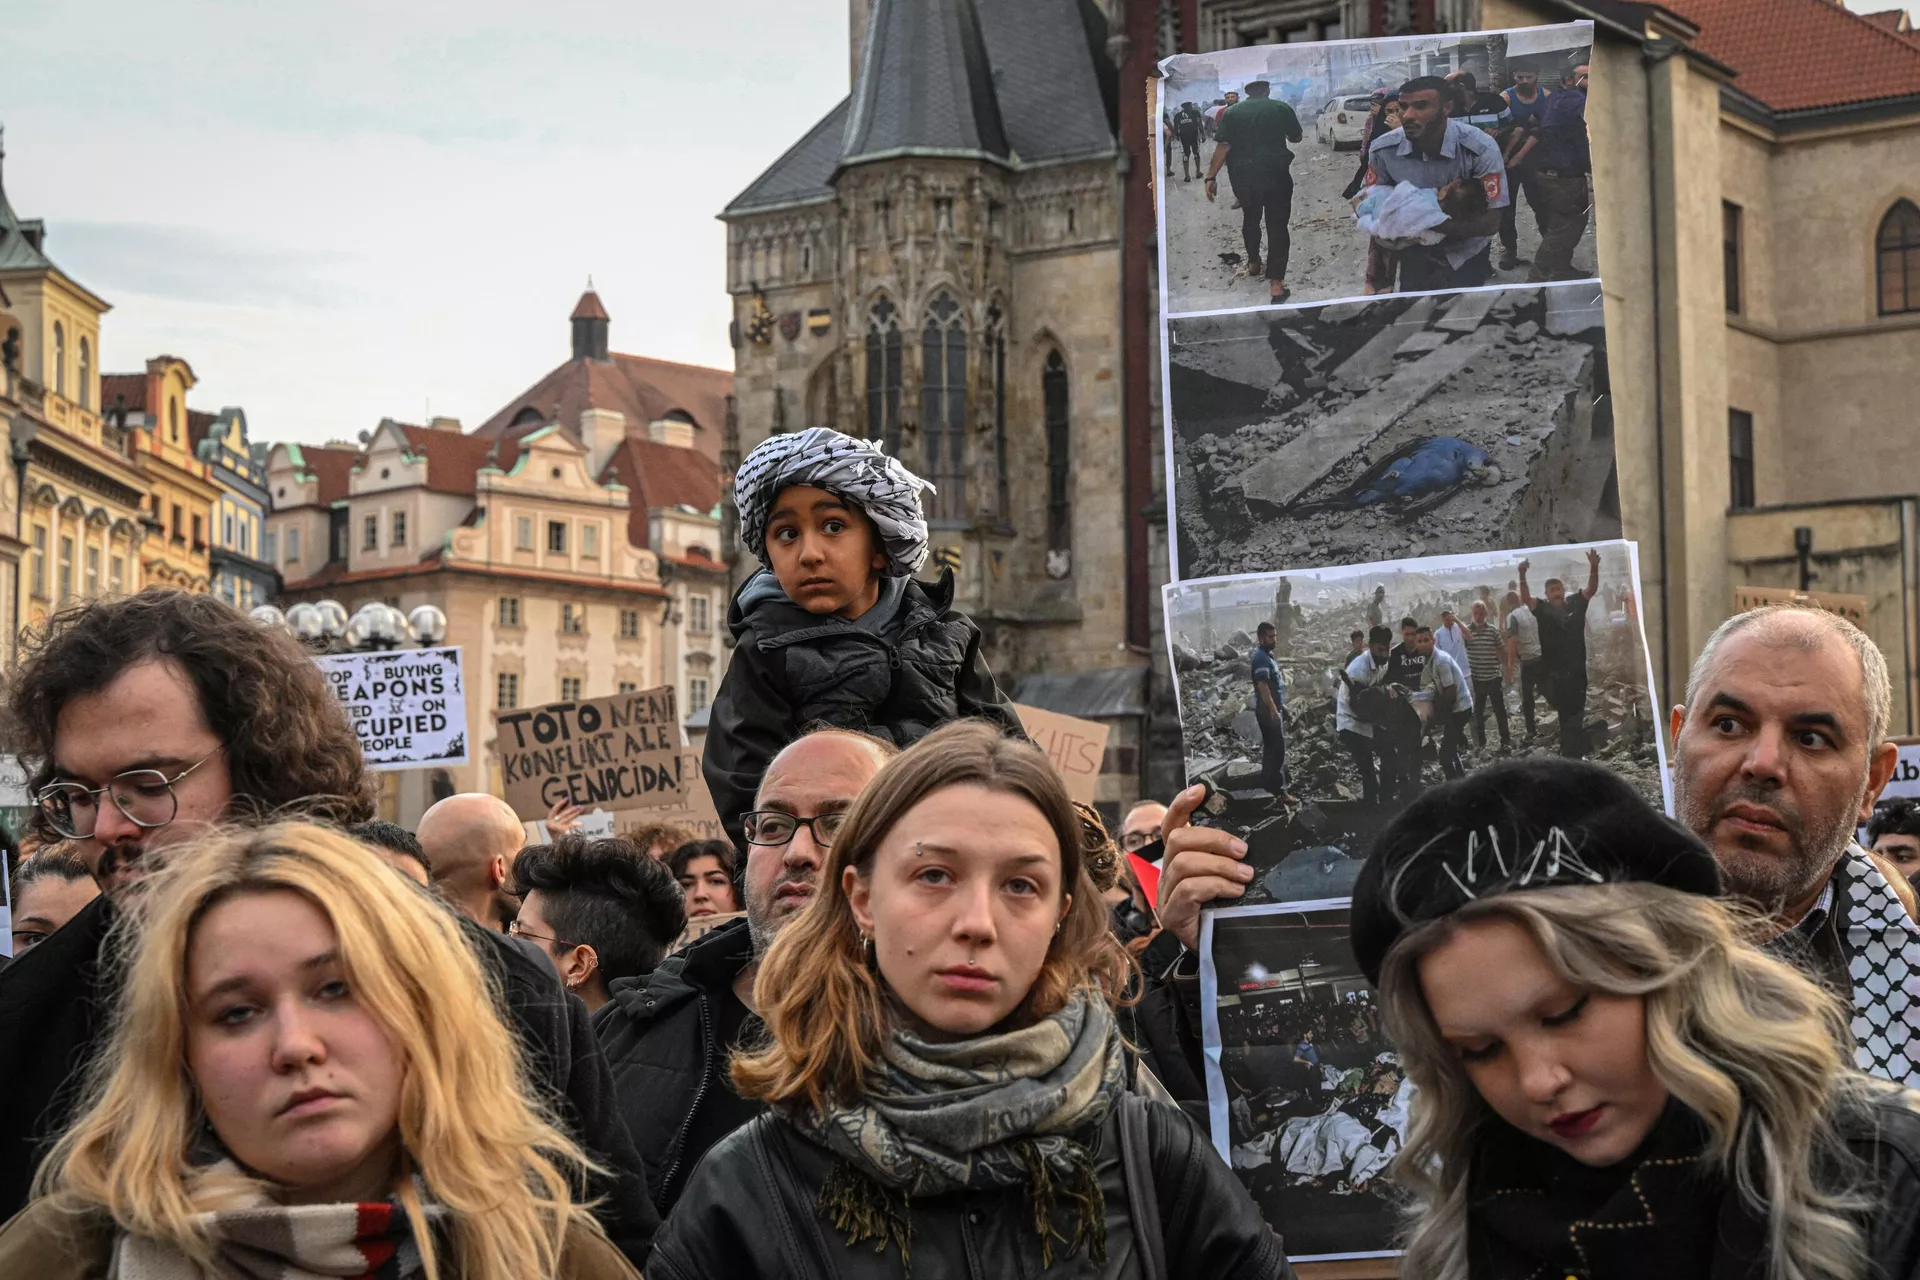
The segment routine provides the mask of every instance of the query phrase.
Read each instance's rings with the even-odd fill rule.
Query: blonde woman
[[[514,1040],[495,1012],[478,963],[451,914],[402,882],[370,850],[336,832],[301,823],[212,837],[178,853],[147,889],[124,978],[112,1045],[99,1059],[87,1102],[40,1172],[33,1201],[0,1231],[0,1275],[50,1280],[198,1280],[204,1276],[366,1276],[474,1280],[617,1280],[635,1275],[573,1195],[585,1158],[528,1093]]]
[[[1354,890],[1352,941],[1357,960],[1379,989],[1391,1033],[1417,1091],[1408,1138],[1392,1176],[1415,1197],[1401,1274],[1431,1280],[1517,1280],[1539,1276],[1608,1280],[1685,1277],[1737,1280],[1900,1280],[1920,1274],[1920,1119],[1912,1093],[1855,1072],[1843,1004],[1797,970],[1750,945],[1766,932],[1720,899],[1715,860],[1692,834],[1650,809],[1622,779],[1593,765],[1553,759],[1495,766],[1426,794],[1383,831]]]
[[[1036,749],[978,721],[940,728],[884,766],[835,833],[819,895],[778,937],[762,962],[754,989],[771,1042],[732,1063],[738,1092],[772,1108],[710,1150],[694,1173],[646,1264],[650,1280],[941,1276],[1158,1278],[1217,1276],[1261,1280],[1289,1274],[1280,1244],[1222,1160],[1177,1109],[1124,1092],[1122,1047],[1109,1001],[1134,970],[1108,930],[1108,913],[1087,870],[1083,829],[1058,775]]]

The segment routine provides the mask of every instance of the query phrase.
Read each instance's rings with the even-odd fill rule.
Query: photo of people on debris
[[[1267,571],[1282,565],[1329,564],[1618,538],[1621,529],[1603,305],[1598,283],[1578,283],[1178,319],[1169,321],[1169,463],[1178,577]]]
[[[1344,896],[1375,832],[1424,789],[1506,757],[1547,754],[1592,759],[1621,773],[1654,805],[1665,806],[1665,769],[1643,633],[1634,544],[1615,541],[1184,582],[1165,588],[1166,624],[1177,682],[1188,778],[1214,787],[1205,820],[1245,838],[1257,875],[1246,902]]]
[[[1398,1199],[1386,1172],[1406,1139],[1413,1090],[1383,1029],[1373,993],[1351,956],[1346,907],[1284,905],[1214,912],[1202,941],[1204,1022],[1209,1061],[1209,1102],[1214,1143],[1284,1240],[1293,1260],[1373,1256],[1389,1251],[1398,1226]]]
[[[1278,45],[1174,56],[1163,61],[1159,116],[1164,288],[1167,314],[1329,301],[1355,297],[1594,278],[1597,274],[1586,109],[1592,24],[1574,23],[1514,31]]]

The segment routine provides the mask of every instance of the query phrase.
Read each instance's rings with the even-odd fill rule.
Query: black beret
[[[1515,891],[1604,883],[1645,882],[1707,896],[1719,896],[1722,882],[1710,849],[1689,830],[1653,808],[1619,775],[1596,765],[1552,756],[1499,763],[1427,792],[1402,811],[1380,832],[1353,888],[1350,944],[1361,968],[1376,985],[1386,953],[1410,927],[1448,915],[1471,901]]]

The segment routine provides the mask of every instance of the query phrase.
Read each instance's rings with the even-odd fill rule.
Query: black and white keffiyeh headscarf
[[[821,488],[857,506],[873,522],[888,560],[887,576],[908,577],[923,565],[928,555],[928,535],[920,494],[934,492],[934,486],[882,451],[878,443],[858,440],[831,429],[817,427],[770,437],[747,456],[736,473],[734,492],[744,545],[771,569],[765,546],[768,515],[779,492],[795,484]]]
[[[1834,921],[1844,941],[1851,984],[1858,1068],[1864,1072],[1912,1087],[1920,1087],[1920,957],[1920,933],[1902,903],[1871,858],[1856,845],[1845,854],[1832,881]]]

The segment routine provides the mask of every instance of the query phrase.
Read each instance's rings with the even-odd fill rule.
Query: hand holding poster
[[[503,773],[505,800],[524,821],[543,821],[555,801],[564,798],[584,808],[635,809],[682,805],[680,730],[673,688],[667,686],[633,693],[495,713],[496,745]]]
[[[460,647],[324,655],[314,658],[356,729],[367,766],[376,771],[468,763],[467,724]]]

